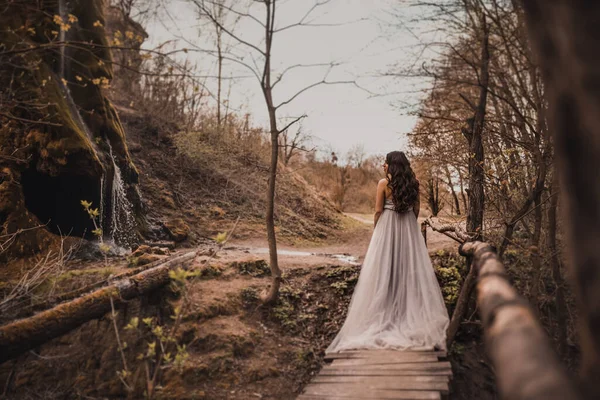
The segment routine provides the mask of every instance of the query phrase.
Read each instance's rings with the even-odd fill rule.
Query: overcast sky
[[[392,104],[416,102],[415,82],[404,79],[380,77],[398,64],[405,65],[415,61],[417,39],[406,30],[393,28],[389,22],[399,22],[399,18],[390,16],[391,9],[408,21],[417,10],[398,6],[399,0],[333,0],[328,4],[316,10],[311,20],[320,24],[343,24],[339,26],[298,27],[276,34],[273,51],[273,67],[279,71],[296,64],[329,63],[333,61],[342,63],[329,73],[327,81],[356,81],[365,91],[350,84],[320,86],[303,94],[280,111],[282,118],[308,114],[303,126],[315,137],[315,144],[324,150],[332,149],[342,155],[355,145],[362,145],[368,154],[380,154],[406,148],[406,133],[411,131],[416,120]],[[150,36],[145,47],[151,47],[167,40],[177,40],[177,47],[193,47],[179,38],[183,38],[202,48],[213,48],[208,27],[199,25],[195,8],[186,0],[174,0],[169,2],[162,19],[148,23],[147,30]],[[234,108],[249,112],[256,124],[267,126],[266,108],[259,85],[255,78],[233,80],[230,92],[230,103]],[[295,69],[285,76],[275,93],[276,102],[282,102],[302,88],[322,80],[327,68]],[[298,21],[315,2],[312,0],[283,0],[278,3],[277,26],[281,27]],[[250,20],[241,20],[234,31],[246,40],[257,43],[262,33],[258,24]],[[206,54],[187,54],[203,73],[216,73],[216,61]],[[247,75],[246,71],[230,64],[224,74],[234,76]],[[264,6],[258,3],[250,11],[259,18],[264,15]],[[215,80],[207,80],[207,86],[213,91],[216,86]],[[237,47],[236,54],[244,54],[244,47]],[[420,88],[424,82],[417,82]]]

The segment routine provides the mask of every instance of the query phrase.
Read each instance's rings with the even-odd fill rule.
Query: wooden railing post
[[[467,242],[459,247],[460,255],[473,257],[472,267],[477,277],[477,304],[483,322],[486,350],[493,363],[502,398],[514,400],[550,400],[579,399],[580,397],[552,348],[545,332],[538,322],[526,300],[518,294],[507,278],[505,269],[491,245],[481,242]]]

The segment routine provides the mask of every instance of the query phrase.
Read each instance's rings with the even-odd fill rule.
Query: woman
[[[446,348],[445,335],[449,321],[447,312],[417,220],[419,212],[419,185],[405,153],[396,151],[387,154],[383,167],[386,177],[378,183],[376,201],[375,228],[350,305],[345,323],[336,337],[325,352],[329,353],[352,349],[377,348],[412,349]]]

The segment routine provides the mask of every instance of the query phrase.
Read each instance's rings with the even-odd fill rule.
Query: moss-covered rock
[[[243,275],[248,275],[256,277],[262,277],[270,275],[270,268],[265,260],[259,259],[261,260],[254,260],[235,262],[231,264],[232,267],[238,270],[239,273]]]
[[[185,241],[188,237],[190,233],[190,228],[182,218],[178,218],[167,221],[164,225],[166,230],[171,239],[177,242],[181,242]]]
[[[32,0],[8,3],[0,17],[0,47],[13,50],[0,56],[0,99],[4,110],[0,118],[0,157],[7,162],[0,175],[0,235],[9,235],[20,232],[6,254],[21,255],[41,250],[53,240],[48,231],[77,236],[90,235],[95,226],[80,204],[81,200],[91,201],[93,208],[109,211],[110,193],[118,168],[138,222],[143,222],[141,206],[136,187],[138,174],[129,154],[122,125],[115,109],[104,93],[112,77],[112,59],[105,29],[104,1],[100,0],[78,0],[40,3]],[[46,226],[36,230],[28,230],[39,225]],[[60,40],[76,45],[61,45]],[[65,9],[59,12],[60,2]],[[106,214],[105,223],[111,214]]]

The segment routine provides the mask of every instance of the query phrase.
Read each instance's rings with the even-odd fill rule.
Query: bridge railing
[[[472,259],[472,267],[476,275],[477,304],[483,324],[486,351],[493,364],[499,390],[503,399],[553,400],[580,399],[579,395],[552,347],[548,338],[527,301],[519,295],[509,281],[504,267],[492,246],[483,242],[465,242],[459,248],[459,253]]]

